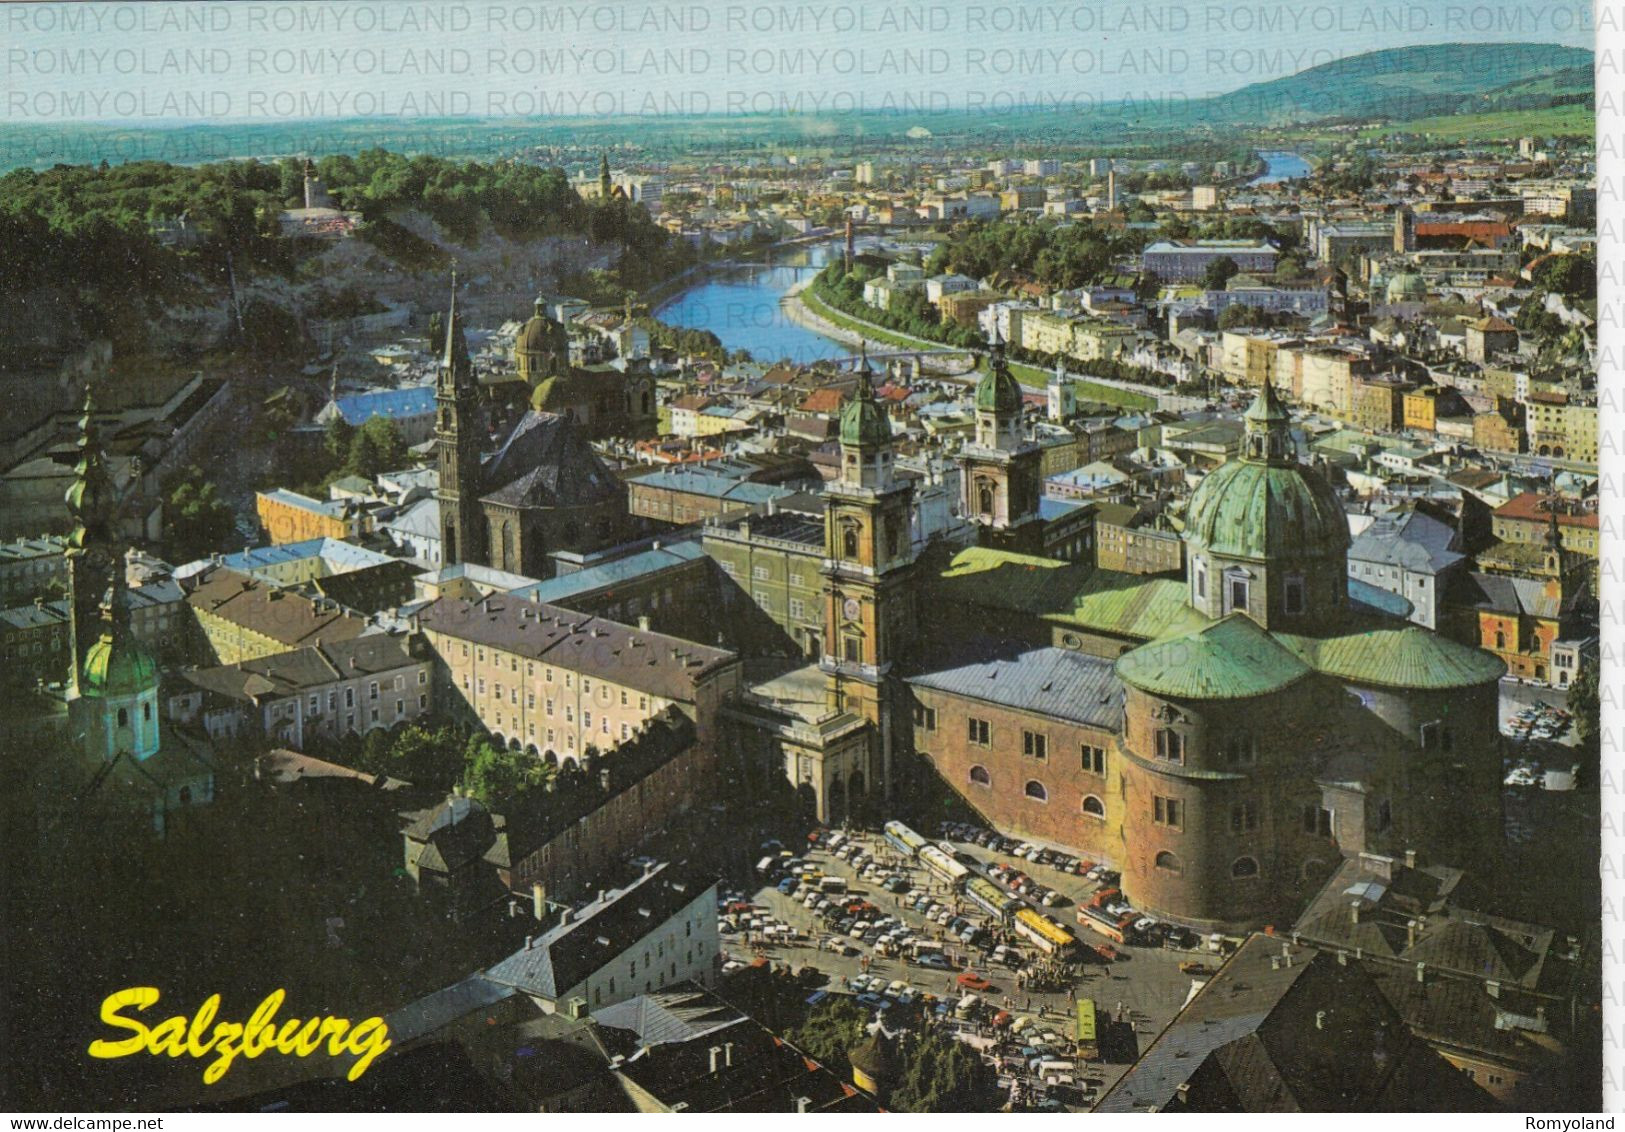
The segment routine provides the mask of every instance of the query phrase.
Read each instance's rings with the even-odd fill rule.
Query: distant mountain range
[[[1192,105],[1192,114],[1218,124],[1255,125],[1334,118],[1383,118],[1401,120],[1436,115],[1522,109],[1569,104],[1595,96],[1591,51],[1548,44],[1507,44],[1447,44],[1407,47],[1361,54],[1260,83]]]
[[[700,154],[717,161],[761,145],[804,145],[833,152],[855,152],[862,137],[881,144],[922,144],[936,148],[1026,145],[1105,145],[1123,153],[1160,144],[1157,134],[1185,135],[1296,123],[1415,119],[1464,114],[1508,113],[1560,106],[1594,107],[1593,55],[1588,50],[1545,43],[1417,45],[1357,55],[1210,98],[1107,104],[1075,109],[1021,105],[1005,113],[888,111],[791,115],[504,119],[391,119],[143,126],[71,122],[33,125],[0,122],[0,168],[100,161],[103,155],[189,164],[227,158],[305,153],[313,157],[380,146],[397,151],[489,159],[542,143],[595,147],[640,142],[652,156]]]

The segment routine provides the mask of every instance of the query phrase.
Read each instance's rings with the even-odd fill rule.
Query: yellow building
[[[353,500],[331,501],[318,500],[289,491],[278,489],[256,494],[256,510],[261,526],[272,544],[291,543],[323,538],[346,539],[372,531],[371,515]]]

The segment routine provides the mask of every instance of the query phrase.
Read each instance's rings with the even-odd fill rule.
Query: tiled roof
[[[1122,688],[1113,671],[1112,661],[1071,650],[1051,647],[1034,649],[1012,657],[978,661],[909,677],[910,684],[1113,731],[1119,730],[1122,723]]]
[[[508,595],[492,595],[476,603],[444,596],[419,612],[418,621],[423,629],[537,659],[670,700],[692,703],[697,682],[738,659],[731,652]]]
[[[610,586],[631,582],[665,570],[673,569],[707,556],[696,542],[678,542],[626,556],[607,563],[566,574],[512,591],[513,596],[541,603],[564,602],[575,596]]]
[[[340,397],[333,403],[346,422],[353,426],[360,426],[376,415],[396,419],[429,415],[433,413],[435,392],[432,385],[396,389],[378,390]]]
[[[485,491],[484,498],[500,504],[517,507],[576,507],[599,503],[619,497],[623,490],[618,480],[607,469],[571,419],[553,413],[533,411],[522,417],[497,453],[481,467],[480,479]]]
[[[623,890],[611,890],[579,911],[570,921],[558,925],[486,971],[489,979],[543,999],[554,999],[576,987],[714,886],[716,881],[684,866],[665,865],[654,869]]]
[[[1352,542],[1348,554],[1350,560],[1398,566],[1413,572],[1436,574],[1463,560],[1465,556],[1449,548],[1456,534],[1452,527],[1425,513],[1412,510],[1401,515],[1379,517]]]
[[[209,614],[293,648],[319,643],[349,640],[362,635],[368,629],[365,621],[326,601],[320,605],[296,593],[267,584],[242,573],[223,567],[210,567],[191,578],[186,602],[199,612]]]

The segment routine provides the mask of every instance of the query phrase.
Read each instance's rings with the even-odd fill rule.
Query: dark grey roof
[[[696,989],[679,989],[648,994],[595,1011],[591,1017],[600,1025],[626,1031],[634,1035],[639,1046],[652,1046],[666,1043],[690,1041],[745,1021],[744,1016],[727,1004]]]
[[[549,605],[528,601],[509,595],[492,595],[475,602],[444,596],[421,610],[416,617],[421,627],[462,640],[511,652],[671,700],[692,702],[696,682],[737,659],[734,653]]]
[[[398,1046],[442,1028],[469,1013],[495,1004],[515,994],[515,988],[495,982],[476,972],[459,982],[423,997],[388,1015],[385,1020],[391,1040]]]
[[[1386,515],[1376,518],[1369,527],[1353,540],[1347,557],[1352,560],[1397,566],[1416,573],[1436,574],[1463,560],[1465,556],[1451,549],[1456,536],[1454,528],[1425,513],[1413,510],[1400,515]]]
[[[911,677],[908,683],[1026,711],[1114,731],[1121,729],[1123,690],[1111,660],[1060,648],[1048,647],[1030,650],[1013,657],[976,661]]]
[[[397,670],[416,662],[403,638],[383,633],[348,640],[327,642],[234,664],[186,671],[184,677],[195,686],[235,700],[253,701],[300,694],[303,690],[371,674]]]
[[[599,503],[623,496],[624,488],[593,451],[571,418],[534,410],[522,417],[497,453],[482,465],[481,478],[485,500],[513,507],[576,507]]]
[[[1480,608],[1556,620],[1572,609],[1576,602],[1578,587],[1564,586],[1562,601],[1547,591],[1545,580],[1474,572],[1469,577],[1468,601]]]
[[[569,922],[562,923],[485,972],[491,979],[537,997],[555,1000],[629,949],[679,911],[715,886],[717,881],[685,866],[665,865],[648,872],[624,890],[612,890],[579,911]]]

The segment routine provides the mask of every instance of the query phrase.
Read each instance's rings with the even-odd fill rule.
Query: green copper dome
[[[1187,513],[1186,538],[1192,548],[1223,556],[1251,559],[1322,557],[1346,553],[1351,542],[1346,515],[1331,485],[1316,472],[1298,467],[1241,460],[1226,463],[1207,476],[1193,493]]]
[[[1267,382],[1244,415],[1243,457],[1229,461],[1207,476],[1194,491],[1186,514],[1186,541],[1192,548],[1220,555],[1254,560],[1316,558],[1345,554],[1351,540],[1346,515],[1333,488],[1321,475],[1298,464],[1290,431],[1290,415]]]
[[[1427,285],[1422,276],[1414,273],[1399,273],[1389,280],[1386,287],[1386,297],[1388,302],[1415,301],[1427,301]]]
[[[1002,343],[995,341],[986,372],[979,381],[975,393],[975,408],[979,411],[988,411],[1004,414],[1019,414],[1022,410],[1023,397],[1020,385],[1011,374],[1005,362]]]
[[[110,628],[87,652],[81,673],[80,690],[82,694],[110,698],[128,697],[155,689],[159,679],[157,663],[153,656],[128,633],[114,633]]]
[[[1116,671],[1122,682],[1152,694],[1181,699],[1214,700],[1254,698],[1280,691],[1311,673],[1311,667],[1243,614],[1235,613],[1197,630],[1148,643],[1121,655],[1116,662]]]

